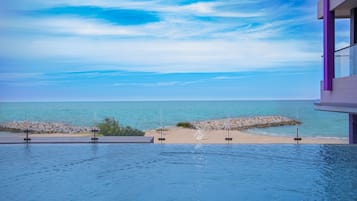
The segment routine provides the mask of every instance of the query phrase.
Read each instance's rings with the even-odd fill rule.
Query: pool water
[[[115,200],[175,201],[240,200],[357,200],[357,146],[341,145],[200,145],[114,144],[50,144],[46,145],[0,145],[0,190],[1,200],[28,201],[56,200],[60,201]]]

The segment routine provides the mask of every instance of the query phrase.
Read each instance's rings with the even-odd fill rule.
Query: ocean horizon
[[[172,126],[181,121],[195,121],[242,117],[274,115],[284,116],[301,121],[303,123],[298,126],[301,136],[318,137],[328,137],[347,138],[348,132],[346,114],[332,113],[315,110],[313,103],[317,100],[159,100],[150,100],[130,101],[127,100],[123,101],[59,101],[47,102],[43,101],[39,102],[0,102],[0,122],[17,121],[32,121],[61,122],[73,125],[84,126],[94,126],[106,117],[112,117],[119,121],[120,125],[131,126],[143,130],[155,129],[164,126]],[[278,127],[251,129],[247,131],[256,134],[286,136],[295,136],[297,126],[282,126]]]
[[[53,102],[105,102],[162,102],[183,101],[181,102],[190,101],[208,101],[206,102],[215,101],[319,101],[319,99],[317,98],[256,98],[258,99],[253,98],[225,99],[198,99],[194,98],[196,99],[89,99],[91,100],[86,99],[80,100],[82,99],[76,99],[54,100],[50,99],[48,100],[44,99],[36,100],[0,100],[0,103],[22,103]]]

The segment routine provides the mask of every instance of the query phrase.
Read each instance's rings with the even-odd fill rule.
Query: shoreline
[[[162,142],[158,140],[161,136],[160,131],[156,130],[147,130],[145,136],[154,137],[154,143],[177,144],[227,144],[229,142],[225,140],[227,136],[227,131],[223,130],[198,130],[185,128],[175,127],[167,127],[162,133],[162,137],[166,139]],[[279,136],[263,135],[250,133],[246,131],[230,130],[229,133],[229,137],[233,139],[229,143],[232,144],[297,144],[293,137],[283,136]],[[301,136],[302,140],[298,144],[349,144],[347,139],[340,139],[336,137],[305,137]]]
[[[155,144],[226,144],[229,142],[224,139],[227,137],[227,131],[223,130],[200,130],[171,126],[173,127],[166,127],[162,133],[165,140],[161,142],[157,139],[161,137],[160,131],[157,129],[145,131],[145,137],[153,137]],[[283,136],[277,136],[251,133],[245,130],[230,130],[229,135],[232,139],[228,144],[297,144],[293,139],[295,137]],[[302,140],[298,144],[348,144],[348,139],[333,137],[307,137],[301,136]],[[92,133],[75,133],[71,134],[65,133],[37,133],[35,134],[29,134],[29,138],[72,138],[74,139],[78,137],[91,137]],[[6,138],[15,136],[23,138],[26,134],[22,133],[6,132],[2,131],[0,134],[0,143],[2,138]],[[104,136],[98,136],[99,138]]]
[[[225,144],[229,142],[224,139],[227,137],[227,130],[200,130],[171,126],[173,127],[166,127],[162,133],[165,140],[161,142],[157,139],[161,137],[161,132],[157,129],[145,131],[145,137],[154,137],[154,144]],[[277,136],[251,133],[244,130],[229,130],[229,137],[233,139],[228,143],[231,144],[296,144],[294,137],[284,136]],[[298,144],[348,144],[348,139],[333,137],[307,137],[301,136],[302,140]],[[71,138],[86,137],[90,138],[93,134],[89,133],[75,133],[71,134],[65,133],[43,133],[41,134],[37,133],[35,134],[29,134],[30,138],[38,139],[43,138]],[[18,137],[24,137],[25,133],[0,132],[0,143],[2,138],[6,138],[15,136]],[[98,136],[99,138],[105,136]]]

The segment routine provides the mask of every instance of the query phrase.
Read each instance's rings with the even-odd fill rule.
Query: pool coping
[[[74,143],[80,144],[84,144],[107,143],[151,143],[155,142],[153,137],[141,136],[102,136],[97,138],[99,139],[95,140],[92,140],[91,137],[87,136],[79,137],[32,137],[31,140],[26,141],[22,136],[8,136],[4,137],[0,137],[0,144],[76,144]]]

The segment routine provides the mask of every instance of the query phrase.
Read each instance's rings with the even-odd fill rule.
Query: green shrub
[[[100,122],[97,126],[99,129],[99,134],[106,136],[144,136],[145,133],[142,131],[128,126],[124,127],[120,127],[119,122],[117,121],[113,118],[105,118],[101,124]]]
[[[195,126],[193,125],[189,122],[179,122],[175,125],[178,127],[182,127],[185,128],[195,129]]]
[[[159,132],[161,131],[166,132],[164,131],[169,131],[169,129],[165,128],[159,128],[155,130]]]

